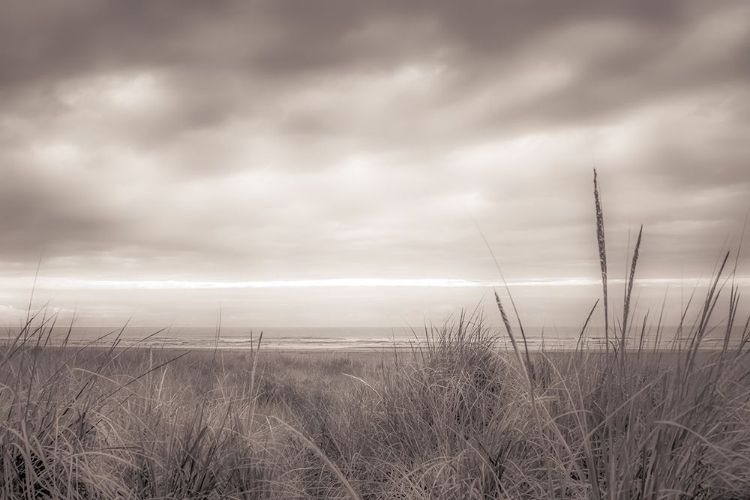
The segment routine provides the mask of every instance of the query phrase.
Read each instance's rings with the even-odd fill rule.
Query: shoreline
[[[119,345],[114,347],[103,344],[92,344],[82,345],[70,344],[66,345],[56,344],[37,345],[33,343],[27,343],[26,347],[30,349],[53,350],[59,349],[84,351],[88,350],[115,351],[166,351],[208,353],[258,354],[262,353],[269,354],[327,355],[346,354],[386,354],[390,353],[399,354],[417,353],[428,346],[421,346],[409,347],[405,346],[387,347],[345,347],[337,348],[323,347],[319,348],[313,347],[302,348],[296,347],[264,347],[258,348],[231,346],[189,346],[167,345]],[[529,348],[528,352],[532,355],[548,354],[548,355],[581,353],[586,354],[604,354],[605,350],[599,347],[578,349],[570,348]],[[681,350],[671,347],[655,348],[650,347],[640,349],[640,354],[675,354],[687,352],[687,347]],[[704,353],[720,353],[723,349],[719,346],[700,346],[697,351]],[[501,354],[515,355],[513,348],[509,347],[496,347],[491,351]],[[631,355],[638,354],[639,350],[635,347],[626,350],[626,354]],[[731,353],[736,350],[737,346],[729,346],[726,350]],[[0,350],[8,348],[13,344],[0,344]]]

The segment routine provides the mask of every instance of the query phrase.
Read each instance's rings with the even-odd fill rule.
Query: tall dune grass
[[[31,316],[15,338],[0,353],[0,498],[121,498],[270,499],[285,498],[438,499],[536,498],[750,499],[750,318],[736,339],[740,294],[725,256],[701,302],[690,303],[678,328],[684,339],[670,349],[647,348],[648,313],[638,320],[631,302],[642,233],[639,234],[628,272],[622,321],[610,321],[609,300],[603,304],[608,337],[605,350],[577,349],[567,352],[530,352],[525,343],[516,343],[512,321],[497,294],[497,303],[506,331],[493,330],[478,311],[424,332],[425,340],[408,351],[362,355],[347,353],[312,355],[266,352],[261,347],[248,352],[191,352],[121,347],[117,331],[112,333],[111,348],[59,346],[50,339],[56,319],[43,311]],[[597,234],[602,262],[603,291],[607,293],[606,257],[601,203],[596,185]],[[726,336],[719,350],[702,350],[702,340],[720,324]],[[514,352],[499,348],[504,336],[510,336]],[[728,310],[720,312],[721,296],[728,296]],[[660,318],[651,332],[658,336],[663,328]],[[595,304],[580,333],[584,339]]]

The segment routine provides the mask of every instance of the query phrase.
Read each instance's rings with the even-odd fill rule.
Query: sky
[[[293,326],[420,325],[485,302],[500,279],[484,235],[528,320],[538,324],[579,324],[600,294],[592,179],[594,166],[599,172],[612,277],[621,279],[640,224],[644,226],[636,292],[647,302],[660,296],[666,284],[680,292],[707,278],[724,250],[738,249],[750,202],[750,5],[747,1],[464,1],[211,1],[9,1],[0,3],[0,323],[12,324],[25,316],[38,268],[32,310],[47,304],[62,315],[76,313],[83,324],[118,324],[130,318],[143,324],[213,325],[219,310],[228,324]],[[738,284],[750,285],[748,265],[741,257]]]

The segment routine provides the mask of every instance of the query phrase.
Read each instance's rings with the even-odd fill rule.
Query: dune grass
[[[254,351],[185,351],[121,347],[115,331],[110,348],[51,345],[53,318],[42,312],[30,317],[16,338],[0,352],[0,498],[127,498],[266,499],[290,498],[433,499],[543,498],[750,499],[750,321],[739,334],[735,323],[740,297],[725,257],[701,303],[697,299],[682,315],[683,341],[665,350],[646,348],[647,313],[638,319],[630,303],[641,238],[640,233],[629,270],[622,318],[619,322],[603,307],[609,327],[607,349],[533,353],[515,341],[513,321],[498,294],[497,303],[506,331],[491,329],[480,314],[460,315],[454,322],[424,331],[425,340],[411,350],[376,353],[310,354]],[[596,202],[604,292],[607,284],[602,211],[598,193]],[[727,333],[720,350],[701,349],[705,335],[718,327]],[[515,350],[503,351],[498,344],[509,335]],[[728,296],[728,310],[719,312],[721,295]]]

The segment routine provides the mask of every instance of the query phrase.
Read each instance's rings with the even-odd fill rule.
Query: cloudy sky
[[[591,169],[600,169],[612,273],[621,278],[639,224],[645,224],[640,277],[674,286],[709,275],[722,250],[738,244],[750,201],[750,8],[747,1],[422,2],[284,1],[253,2],[197,1],[6,1],[0,5],[0,319],[8,325],[25,313],[36,268],[40,264],[35,302],[67,311],[77,308],[84,323],[117,323],[132,315],[144,323],[212,324],[220,307],[229,323],[272,325],[416,325],[479,303],[499,276],[475,223],[481,228],[532,322],[580,322],[599,293]]]

